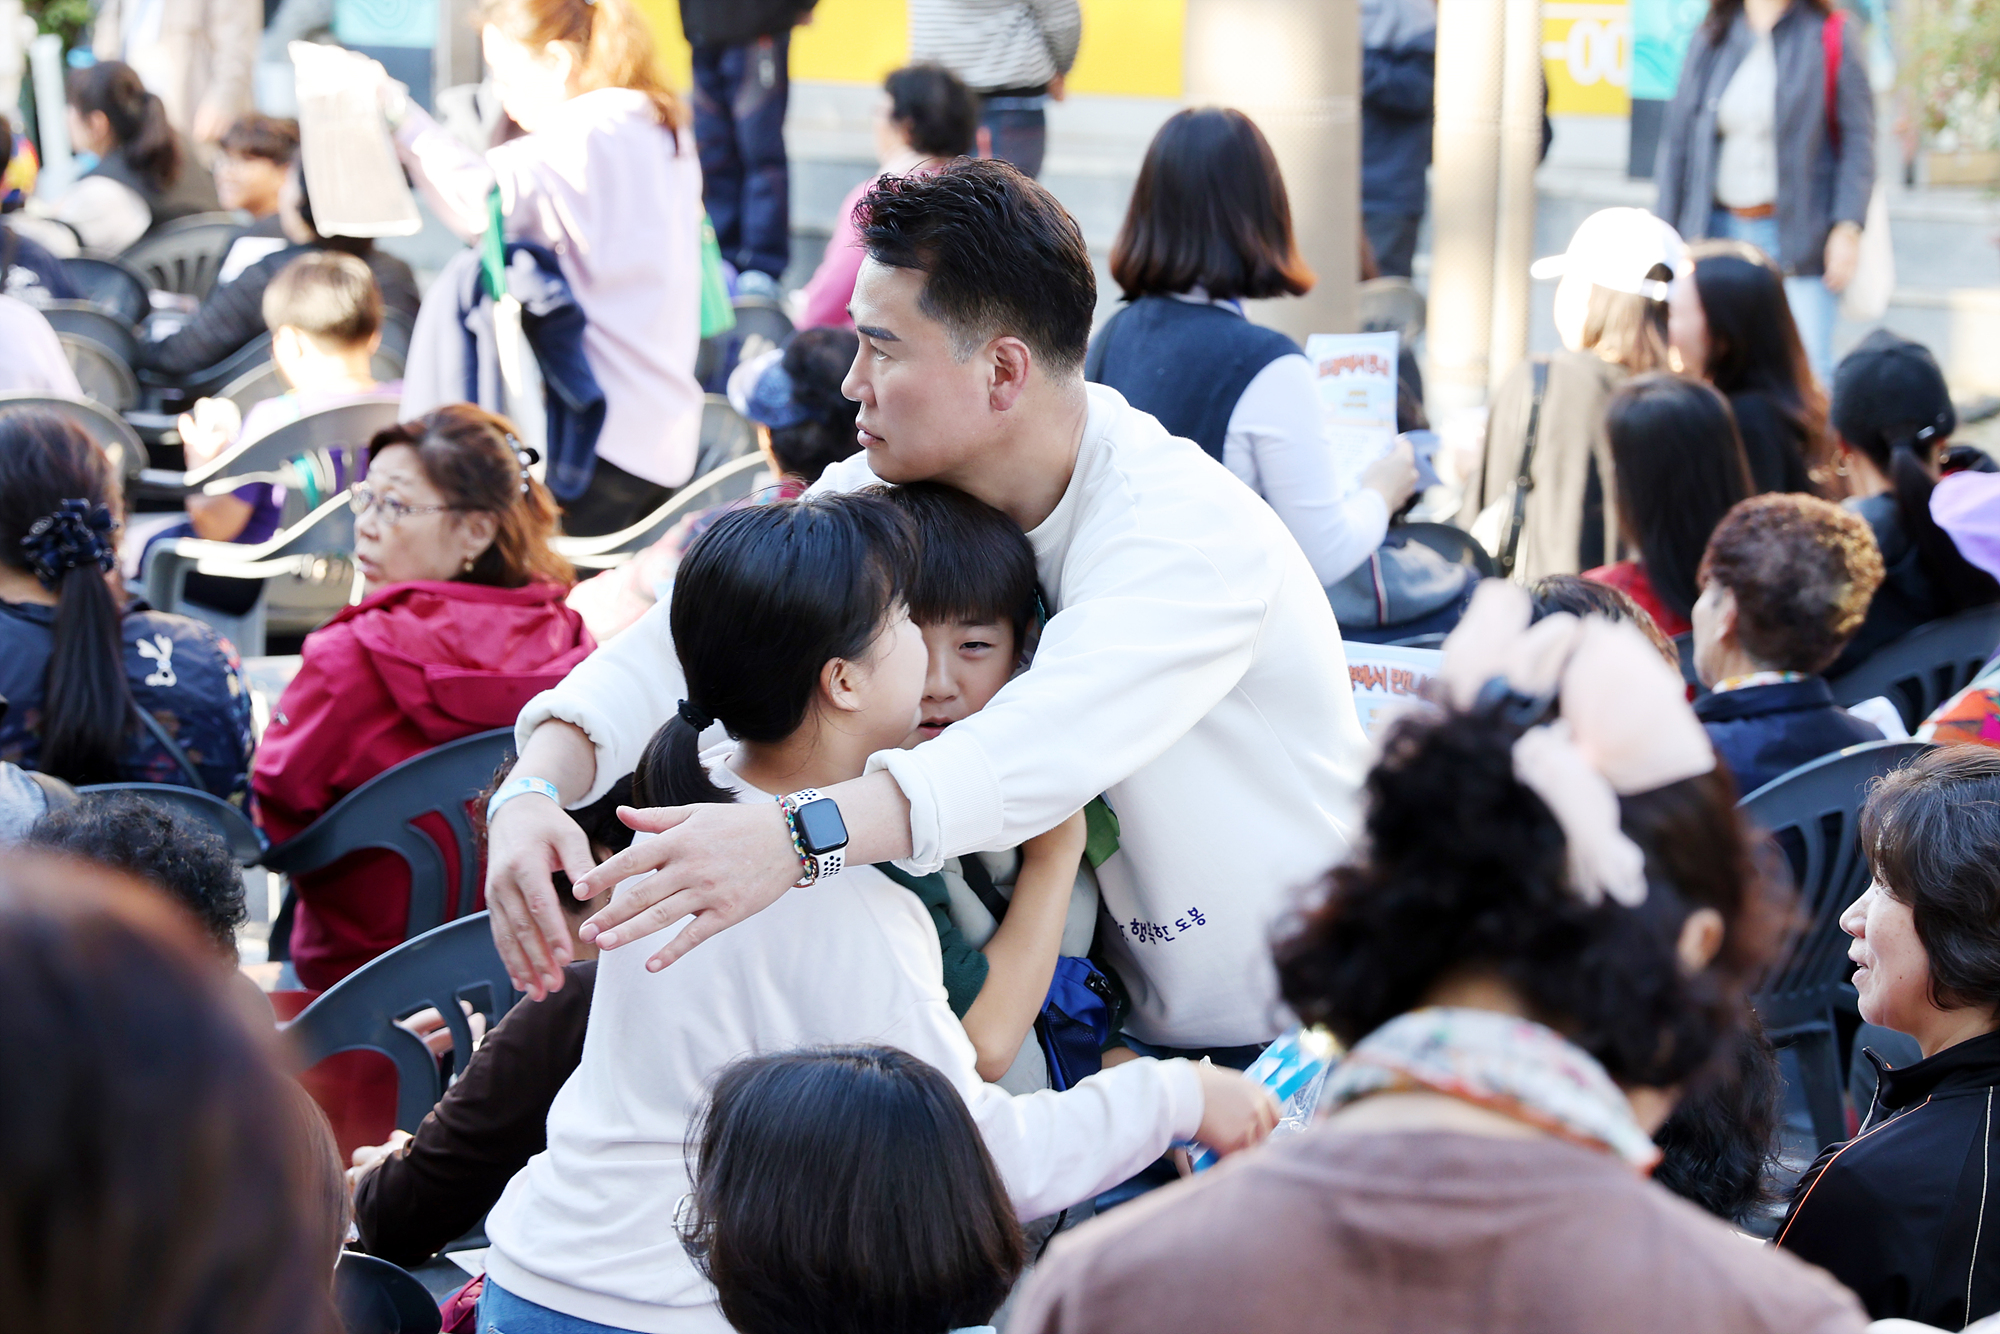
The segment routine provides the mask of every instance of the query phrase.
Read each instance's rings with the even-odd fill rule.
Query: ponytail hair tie
[[[19,542],[28,566],[45,588],[54,590],[69,571],[93,563],[107,573],[115,567],[116,557],[112,534],[115,524],[108,506],[81,498],[63,499],[53,513],[37,518]]]
[[[715,722],[714,717],[704,711],[687,699],[683,699],[679,702],[677,711],[679,718],[699,733],[705,730]]]

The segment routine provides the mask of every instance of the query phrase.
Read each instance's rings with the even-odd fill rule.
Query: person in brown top
[[[1744,989],[1771,957],[1782,919],[1773,889],[1757,874],[1728,773],[1719,767],[1672,671],[1631,627],[1558,614],[1528,628],[1525,592],[1489,581],[1445,649],[1446,710],[1402,722],[1368,781],[1367,852],[1330,873],[1324,899],[1276,950],[1283,997],[1305,1022],[1323,1024],[1349,1049],[1322,1085],[1319,1124],[1097,1219],[1058,1241],[1019,1299],[1011,1334],[1173,1334],[1410,1331],[1498,1334],[1858,1334],[1867,1324],[1857,1300],[1822,1272],[1754,1244],[1646,1178],[1660,1155],[1649,1138],[1684,1089],[1732,1056]]]

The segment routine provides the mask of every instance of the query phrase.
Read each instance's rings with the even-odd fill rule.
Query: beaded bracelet
[[[783,794],[774,799],[780,809],[795,852],[801,861],[802,877],[793,883],[793,888],[804,887],[814,883],[818,876],[818,862],[807,850],[797,825],[795,809]]]

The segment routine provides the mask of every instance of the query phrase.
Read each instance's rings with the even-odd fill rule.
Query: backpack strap
[[[1825,63],[1825,107],[1830,143],[1836,155],[1841,151],[1841,133],[1838,114],[1838,81],[1844,50],[1845,11],[1836,7],[1823,21],[1822,40]]]
[[[1507,526],[1496,559],[1499,576],[1504,579],[1512,576],[1525,515],[1528,493],[1533,489],[1532,464],[1539,436],[1539,420],[1549,376],[1549,360],[1537,357],[1532,364],[1533,393]]]
[[[999,894],[990,873],[977,853],[966,853],[958,858],[959,869],[968,886],[997,923],[1003,920],[1008,908],[1008,901]]]
[[[154,716],[134,701],[134,710],[143,725],[185,775],[189,781],[187,785],[210,795],[222,795],[210,792],[203,776],[186,751]]]

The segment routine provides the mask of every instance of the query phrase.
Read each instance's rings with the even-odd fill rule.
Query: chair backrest
[[[110,349],[93,338],[58,329],[56,336],[86,398],[114,412],[122,413],[137,407],[140,400],[140,386],[131,366]]]
[[[244,227],[240,220],[230,213],[203,213],[177,219],[153,230],[118,257],[144,278],[151,288],[201,298],[208,296],[226,253]]]
[[[761,298],[745,297],[734,301],[736,324],[732,329],[702,342],[697,355],[696,377],[706,390],[719,393],[736,366],[788,341],[794,332],[792,322],[777,302]]]
[[[1905,740],[1868,743],[1847,748],[1785,774],[1744,797],[1739,804],[1751,823],[1770,833],[1791,861],[1805,927],[1786,955],[1773,966],[1758,988],[1757,1005],[1775,1031],[1797,1021],[1794,1016],[1823,1006],[1848,980],[1847,938],[1837,925],[1841,912],[1859,896],[1871,877],[1859,838],[1859,814],[1872,784],[1929,747],[1927,743]]]
[[[123,261],[105,256],[76,256],[61,260],[63,271],[88,302],[134,326],[144,320],[151,308],[148,286],[145,278]]]
[[[210,366],[185,373],[171,374],[148,370],[142,377],[147,383],[176,388],[185,396],[191,398],[225,393],[227,386],[272,363],[272,335],[268,330],[258,334],[249,341]]]
[[[1496,576],[1496,567],[1492,557],[1469,533],[1452,525],[1432,522],[1413,522],[1397,525],[1391,529],[1391,534],[1402,534],[1407,540],[1419,543],[1435,551],[1446,559],[1473,571],[1482,579]]]
[[[359,1252],[342,1250],[334,1274],[334,1299],[344,1334],[438,1334],[442,1326],[442,1312],[420,1280],[392,1262]]]
[[[133,427],[114,411],[97,402],[29,394],[0,394],[0,411],[17,408],[31,408],[58,413],[72,420],[107,452],[120,476],[129,483],[138,477],[146,462],[147,454],[144,444]]]
[[[308,631],[325,622],[350,600],[353,584],[352,560],[354,517],[344,490],[323,501],[309,516],[262,544],[248,545],[181,538],[155,542],[147,551],[141,579],[148,602],[158,610],[190,615],[207,622],[232,641],[245,657],[263,656],[268,628],[274,625],[288,632]],[[185,600],[186,575],[196,570],[215,577],[263,580],[263,594],[245,616],[228,616]]]
[[[191,492],[226,480],[281,473],[290,468],[298,474],[294,481],[305,482],[302,469],[309,467],[325,472],[338,458],[342,474],[350,482],[364,470],[363,460],[367,443],[376,432],[397,421],[399,401],[388,396],[344,404],[301,417],[258,438],[233,447],[206,464],[184,474],[184,487]],[[318,489],[326,493],[340,488],[320,477]]]
[[[469,1023],[459,1002],[463,1001],[487,1017],[489,1032],[518,999],[493,940],[488,915],[482,911],[438,927],[406,941],[343,978],[285,1026],[285,1037],[305,1069],[343,1051],[372,1050],[387,1056],[398,1072],[396,1127],[412,1134],[449,1085],[440,1076],[440,1064],[420,1038],[396,1022],[425,1007],[436,1008],[452,1035],[451,1078],[462,1073],[474,1047]]]
[[[411,883],[407,935],[412,938],[472,909],[481,880],[481,856],[466,806],[489,782],[502,761],[512,753],[513,729],[501,728],[451,741],[397,764],[350,792],[305,830],[265,854],[266,867],[291,875],[320,870],[359,849],[392,852],[408,865]],[[455,842],[455,878],[444,853],[418,823],[433,814],[444,819]]]
[[[694,478],[702,478],[728,463],[758,451],[758,435],[755,426],[732,406],[725,396],[710,394],[704,400]]]
[[[266,362],[244,372],[222,387],[218,396],[232,400],[245,416],[257,403],[283,395],[289,388],[274,362]]]
[[[760,455],[753,454],[738,458],[704,477],[698,477],[673,494],[657,511],[627,529],[601,536],[577,538],[559,537],[552,542],[556,550],[580,569],[599,570],[615,567],[660,538],[686,514],[750,496],[768,475]]]
[[[2000,603],[1923,625],[1876,651],[1858,666],[1830,682],[1837,703],[1848,706],[1880,695],[1894,702],[1907,728],[1913,731],[1929,714],[1972,681],[2000,645]]]
[[[89,338],[99,343],[116,355],[129,367],[138,363],[139,341],[133,325],[89,301],[56,301],[39,308],[51,326],[60,333],[67,332]]]
[[[100,793],[126,793],[170,808],[208,827],[225,841],[239,864],[246,867],[257,865],[268,846],[262,834],[240,808],[205,792],[186,787],[152,783],[122,782],[86,786],[78,789],[80,797]]]

